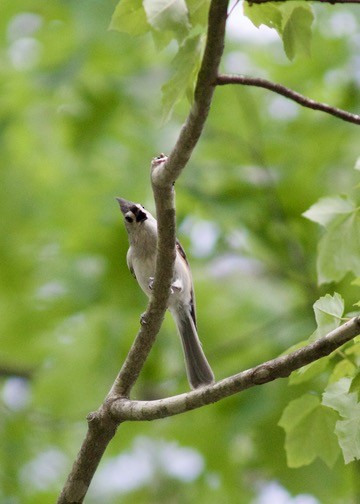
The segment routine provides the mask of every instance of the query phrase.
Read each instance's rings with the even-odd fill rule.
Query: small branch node
[[[169,185],[168,174],[166,169],[166,165],[168,158],[165,154],[161,153],[161,154],[152,159],[151,166],[151,179],[153,187],[164,187]]]
[[[86,418],[89,425],[91,424],[95,424],[98,419],[99,413],[98,415],[98,411],[93,411],[88,414]]]
[[[252,378],[254,383],[259,385],[267,382],[271,373],[271,371],[266,367],[262,365],[259,366],[253,370]]]

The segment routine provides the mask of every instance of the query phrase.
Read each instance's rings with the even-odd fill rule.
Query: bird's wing
[[[130,247],[127,253],[127,254],[126,258],[128,267],[133,277],[136,279],[136,277],[134,269],[132,263],[132,254],[131,247]]]
[[[195,326],[196,327],[197,327],[196,320],[196,309],[195,296],[193,286],[193,282],[192,282],[190,266],[186,256],[186,254],[183,248],[178,239],[176,239],[176,250],[187,265],[192,287],[191,290],[190,309],[190,313]]]

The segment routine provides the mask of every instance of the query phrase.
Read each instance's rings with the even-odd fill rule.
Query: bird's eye
[[[133,222],[133,218],[128,215],[126,215],[125,218],[127,222],[132,223]]]

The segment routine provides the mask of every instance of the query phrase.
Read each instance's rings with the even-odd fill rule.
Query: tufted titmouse
[[[168,308],[174,319],[182,342],[188,379],[192,388],[200,387],[214,382],[214,375],[204,353],[197,333],[196,324],[195,303],[193,286],[190,268],[184,251],[180,243],[176,240],[176,256],[174,268],[174,275],[168,302]],[[116,198],[119,203],[122,214],[123,213],[125,226],[128,233],[130,246],[127,255],[127,263],[130,270],[147,296],[151,296],[152,288],[155,272],[157,241],[157,221],[143,206],[121,198]]]

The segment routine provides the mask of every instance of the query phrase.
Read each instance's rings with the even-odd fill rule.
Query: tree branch
[[[142,319],[142,325],[126,359],[103,405],[95,412],[88,416],[88,431],[79,453],[58,500],[58,504],[78,504],[82,503],[96,469],[107,446],[115,433],[116,427],[119,423],[118,419],[113,419],[110,406],[121,397],[127,398],[151,349],[161,325],[167,305],[175,255],[175,209],[173,184],[185,166],[200,136],[209,111],[214,88],[214,84],[222,54],[224,45],[228,0],[211,0],[209,12],[207,38],[204,55],[196,84],[194,102],[174,148],[168,158],[159,163],[154,160],[152,164],[151,177],[157,214],[158,228],[158,239],[156,267],[152,298]]]
[[[169,157],[165,158],[166,162],[158,163],[154,160],[152,164],[151,177],[155,201],[158,226],[158,235],[157,256],[155,278],[153,288],[153,295],[142,318],[143,324],[119,373],[108,396],[128,396],[154,343],[162,323],[168,300],[175,256],[175,208],[173,184],[185,166],[200,136],[209,111],[214,88],[214,84],[223,51],[226,25],[228,0],[213,0],[210,5],[208,21],[207,39],[204,55],[198,77],[194,97],[194,102],[187,119],[183,126],[178,139]]]
[[[360,115],[354,114],[328,105],[324,103],[318,102],[304,96],[280,84],[272,82],[266,79],[250,77],[241,75],[219,75],[216,80],[216,84],[219,85],[235,84],[259,87],[267,89],[279,94],[296,102],[303,106],[314,110],[318,110],[329,114],[351,123],[360,125]]]
[[[87,416],[88,424],[88,431],[66,482],[58,499],[58,504],[78,504],[82,503],[88,489],[89,485],[108,444],[116,433],[119,422],[114,421],[102,405],[97,412],[91,413]]]
[[[207,39],[203,58],[198,76],[194,94],[194,101],[186,121],[183,126],[177,141],[164,167],[152,175],[153,183],[156,187],[172,184],[179,176],[189,159],[195,147],[203,129],[210,107],[219,66],[224,47],[225,31],[227,15],[228,0],[211,1],[208,24]]]
[[[17,377],[25,379],[30,379],[34,373],[34,369],[26,368],[22,368],[15,366],[3,364],[4,365],[0,365],[0,377]]]
[[[217,79],[218,69],[223,51],[227,14],[228,0],[212,0],[210,5],[206,46],[196,85],[193,104],[169,158],[152,163],[151,178],[157,212],[158,228],[158,245],[155,278],[152,297],[142,320],[142,325],[126,359],[106,399],[99,409],[88,416],[88,431],[78,455],[58,500],[58,504],[82,504],[96,469],[108,444],[115,434],[117,426],[124,420],[154,419],[176,414],[208,404],[255,385],[265,383],[280,377],[288,376],[292,371],[323,356],[327,355],[360,332],[359,318],[353,319],[343,326],[322,339],[287,356],[280,357],[210,386],[171,398],[151,402],[132,401],[128,399],[133,386],[151,349],[161,325],[165,313],[172,275],[175,252],[175,212],[173,184],[182,172],[192,153],[202,132],[208,113],[216,84],[221,84]]]
[[[110,406],[113,417],[120,421],[130,420],[134,421],[153,420],[175,415],[213,403],[257,385],[261,385],[282,378],[287,377],[294,371],[304,366],[330,354],[345,343],[352,339],[360,333],[360,317],[354,317],[346,323],[314,342],[291,353],[274,359],[205,387],[183,394],[159,400],[149,401],[135,401],[124,399],[118,399]]]

